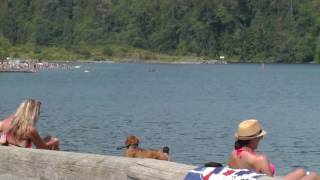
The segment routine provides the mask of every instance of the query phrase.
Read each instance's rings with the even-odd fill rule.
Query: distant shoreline
[[[140,64],[138,63],[145,64],[226,64],[230,63],[228,61],[220,60],[195,60],[177,61],[171,61],[153,60],[147,60],[129,59],[123,59],[119,60],[103,60],[99,61],[91,60],[80,60],[76,61],[58,60],[49,60],[45,62],[56,63],[95,63],[99,64],[99,63],[103,64],[122,63],[135,63]]]
[[[150,60],[136,59],[132,58],[124,59],[118,58],[120,59],[114,60],[109,59],[103,60],[42,60],[38,62],[44,62],[56,64],[76,64],[83,63],[104,64],[124,63],[137,64],[162,64],[183,65],[207,65],[205,64],[212,65],[216,65],[235,64],[256,64],[260,65],[265,64],[265,65],[272,64],[318,64],[317,62],[301,63],[285,63],[265,62],[240,62],[233,60],[221,60],[211,59],[207,60],[199,59],[174,60]],[[33,59],[31,60],[35,61],[39,60]],[[21,58],[20,60],[26,60],[22,58]]]
[[[63,60],[49,60],[45,62],[56,63],[69,63],[73,64],[80,63],[85,63],[104,64],[123,63],[142,64],[175,64],[188,65],[188,64],[192,65],[211,64],[221,65],[228,64],[259,64],[257,65],[266,64],[264,65],[273,64],[308,64],[312,65],[313,64],[317,65],[319,63],[314,62],[304,63],[282,63],[268,62],[264,63],[258,62],[238,62],[234,61],[216,60],[203,60],[177,61],[172,61],[152,60],[145,60],[129,59],[124,60],[123,59],[119,60],[98,60],[100,61],[92,60],[77,60],[73,61]]]

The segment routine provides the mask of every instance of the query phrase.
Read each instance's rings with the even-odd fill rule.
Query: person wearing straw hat
[[[236,140],[233,152],[230,156],[228,163],[229,167],[237,169],[244,168],[252,170],[256,172],[263,173],[269,176],[274,176],[274,166],[269,163],[267,156],[258,154],[255,151],[258,147],[260,140],[268,133],[264,130],[263,130],[258,120],[254,119],[249,119],[241,122],[238,126],[235,136]]]
[[[270,164],[266,155],[258,154],[255,152],[258,147],[260,141],[267,133],[262,127],[259,121],[255,119],[249,119],[241,122],[238,126],[238,128],[235,134],[236,141],[234,147],[234,149],[231,154],[229,158],[228,164],[229,168],[238,169],[248,169],[255,172],[264,174],[268,176],[274,176],[275,172],[275,167],[271,162]],[[319,176],[314,172],[311,173],[299,168],[283,177],[283,178],[287,180],[300,179],[319,179]]]

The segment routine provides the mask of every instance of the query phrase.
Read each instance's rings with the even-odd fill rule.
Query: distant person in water
[[[59,150],[59,141],[57,138],[53,138],[49,136],[45,138],[41,138],[36,128],[36,125],[39,118],[41,102],[37,101],[33,99],[30,99],[23,101],[17,109],[15,113],[6,118],[0,122],[0,131],[1,133],[0,144],[10,146],[15,146],[20,147],[31,148],[33,143],[36,148],[40,149]]]
[[[228,166],[233,169],[248,169],[257,173],[264,174],[268,176],[274,176],[275,172],[275,166],[270,163],[266,155],[256,153],[256,149],[258,148],[259,143],[267,133],[265,130],[263,130],[258,120],[253,119],[249,119],[241,122],[238,126],[238,128],[235,134],[236,141],[234,147],[234,149],[231,154],[228,162]],[[298,179],[302,178],[311,179],[316,179],[320,177],[315,173],[307,173],[302,169],[298,169],[288,174],[286,179]]]

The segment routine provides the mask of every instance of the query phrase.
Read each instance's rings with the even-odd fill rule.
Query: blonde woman
[[[0,131],[1,133],[0,144],[4,145],[31,148],[33,143],[37,149],[43,149],[58,150],[59,148],[59,140],[56,138],[47,137],[43,139],[40,136],[36,128],[36,125],[39,118],[41,102],[37,101],[33,99],[29,99],[22,102],[18,108],[15,113],[0,122]]]

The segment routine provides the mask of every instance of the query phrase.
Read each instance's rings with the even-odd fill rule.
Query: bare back
[[[239,150],[233,150],[229,158],[228,165],[230,168],[239,169],[249,169],[251,170],[259,173],[263,173],[269,176],[273,176],[272,172],[270,168],[268,160],[266,156],[253,153],[252,152],[244,151],[239,152]]]

